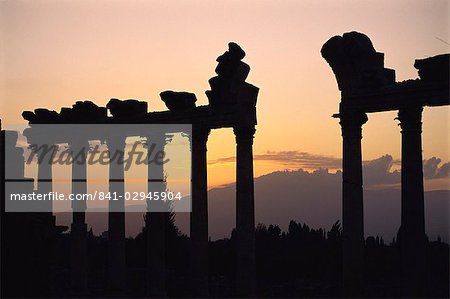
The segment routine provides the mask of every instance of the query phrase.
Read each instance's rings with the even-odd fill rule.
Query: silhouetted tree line
[[[341,224],[337,222],[328,230],[311,228],[303,223],[291,221],[287,231],[282,231],[279,226],[259,224],[256,229],[256,256],[258,295],[264,297],[341,297],[341,280],[342,254],[341,250],[342,232]],[[23,254],[33,254],[32,239],[15,240],[14,244],[21,244],[25,249],[10,250],[9,262],[2,265],[2,285],[6,282],[11,285],[2,292],[5,297],[43,296],[56,297],[70,297],[70,275],[69,268],[70,246],[70,234],[62,233],[53,241],[52,260],[50,264],[34,264],[30,258],[24,258]],[[399,247],[395,239],[387,245],[381,237],[367,237],[365,244],[365,293],[371,297],[400,297],[400,262]],[[175,226],[173,213],[167,213],[166,234],[167,284],[168,295],[172,297],[182,297],[189,296],[189,238]],[[233,231],[230,238],[209,242],[209,258],[210,290],[211,296],[218,297],[234,296],[235,254],[235,232]],[[127,276],[127,292],[129,297],[144,297],[146,293],[146,262],[147,254],[146,229],[145,228],[134,238],[126,238]],[[428,292],[430,297],[448,297],[449,277],[449,245],[439,240],[427,243],[427,262]],[[89,264],[88,283],[89,297],[106,297],[107,269],[107,236],[95,236],[91,230],[88,234],[88,258]],[[15,272],[15,279],[4,279],[9,271]],[[45,283],[44,273],[49,273],[49,284]],[[9,246],[2,243],[2,248]],[[40,246],[45,244],[40,240]]]

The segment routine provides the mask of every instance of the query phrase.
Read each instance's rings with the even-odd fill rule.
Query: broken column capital
[[[366,123],[368,119],[367,114],[361,111],[347,111],[341,112],[334,116],[340,119],[340,123],[342,130],[342,134],[343,138],[357,138],[362,139],[362,126]]]
[[[207,141],[211,130],[209,128],[197,126],[193,126],[192,129],[192,135],[191,133],[192,142],[199,142],[205,144],[206,144]]]
[[[236,142],[237,144],[241,144],[243,142],[249,142],[253,143],[254,133],[255,135],[256,130],[254,126],[237,126],[239,127],[234,127],[233,130],[236,137]]]

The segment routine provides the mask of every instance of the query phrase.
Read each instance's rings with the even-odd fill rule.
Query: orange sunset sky
[[[3,125],[24,124],[21,115],[22,111],[43,107],[59,111],[60,107],[69,107],[77,100],[91,100],[100,105],[104,105],[112,98],[148,100],[150,110],[165,110],[158,93],[165,90],[190,91],[197,95],[197,105],[208,104],[204,92],[209,89],[208,79],[215,76],[216,58],[226,50],[228,41],[236,41],[248,53],[244,59],[252,68],[247,81],[261,88],[257,105],[258,123],[254,146],[256,176],[277,170],[316,167],[296,157],[341,157],[340,125],[331,115],[337,112],[340,94],[332,71],[320,54],[321,47],[330,37],[354,30],[367,34],[372,40],[377,51],[385,53],[385,66],[396,70],[397,81],[417,77],[413,59],[449,52],[449,1],[282,1],[102,1],[4,1],[0,3],[0,115]],[[370,115],[363,132],[363,160],[372,160],[388,153],[399,160],[401,135],[395,112]],[[229,158],[235,155],[234,137],[231,128],[212,132],[208,143],[209,183],[211,187],[234,181],[234,162]],[[448,130],[449,124],[449,108],[425,108],[423,116],[423,158],[440,157],[444,163],[450,159]],[[317,166],[331,168],[340,166],[325,163]]]

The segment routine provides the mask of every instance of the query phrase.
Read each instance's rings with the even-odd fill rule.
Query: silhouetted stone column
[[[39,193],[43,194],[47,194],[52,191],[52,162],[55,154],[57,150],[56,146],[52,144],[44,144],[46,143],[38,145],[35,149],[32,149],[36,155],[38,163],[38,176],[37,189]],[[46,201],[38,204],[48,212],[43,212],[42,214],[46,221],[49,221],[48,225],[54,225],[55,223],[54,217],[52,213],[52,201]]]
[[[85,222],[85,211],[87,206],[85,200],[73,200],[72,202],[73,218],[71,226],[71,243],[70,262],[71,290],[73,295],[85,295],[87,292],[87,225]],[[85,144],[79,143],[71,143],[70,145],[72,152],[72,193],[76,197],[77,195],[81,196],[87,193],[87,168],[86,161],[87,155],[88,143],[86,140]]]
[[[2,128],[0,119],[0,246],[4,246],[6,239],[7,241],[6,234],[7,231],[5,226],[7,223],[6,218],[5,199],[6,201],[5,186],[5,174],[6,169],[5,160],[5,132]],[[7,257],[6,250],[2,249],[0,252],[0,259],[2,260],[2,264],[0,264],[0,283],[3,287],[0,290],[0,297],[4,297],[8,294],[7,289],[8,282],[7,278],[1,273],[5,273],[4,269],[8,269],[10,264],[5,257]]]
[[[362,126],[367,120],[366,114],[358,111],[349,111],[339,115],[343,139],[343,183],[342,187],[343,197],[342,213],[343,231],[343,279],[344,295],[362,297],[363,277],[364,232],[363,199],[362,162],[361,144],[362,134]]]
[[[52,274],[50,270],[54,267],[56,245],[51,238],[54,233],[54,229],[56,222],[56,216],[54,216],[52,210],[53,210],[52,201],[44,201],[39,203],[45,209],[44,212],[34,213],[35,219],[39,218],[39,222],[44,226],[41,227],[42,233],[46,238],[44,241],[47,245],[45,249],[43,248],[36,249],[36,254],[38,254],[39,258],[36,262],[36,267],[40,268],[41,279],[46,279],[45,283],[42,287],[51,290],[54,288],[54,284],[52,280]],[[57,150],[57,146],[53,144],[44,144],[41,145],[43,150],[35,152],[38,159],[38,173],[37,192],[43,194],[48,194],[53,191],[53,187],[52,183],[53,179],[52,164],[53,159]],[[25,176],[22,168],[20,176]],[[47,150],[44,149],[47,145]]]
[[[192,163],[192,180],[191,201],[190,228],[190,239],[191,245],[190,260],[191,282],[191,288],[194,296],[208,297],[209,293],[208,270],[208,230],[207,175],[207,141],[210,129],[198,127],[193,127],[191,141]]]
[[[115,136],[111,136],[106,139],[108,149],[110,162],[109,163],[109,191],[111,195],[111,199],[118,199],[109,201],[108,226],[108,291],[111,296],[123,296],[125,292],[126,267],[125,236],[125,197],[124,169],[125,141],[126,137],[118,134]]]
[[[236,195],[236,220],[237,254],[237,267],[236,284],[238,297],[252,297],[256,295],[255,234],[254,188],[253,165],[253,157],[252,148],[255,129],[252,125],[247,127],[238,127],[234,128],[237,146]]]
[[[52,150],[48,151],[50,152],[44,153],[41,151],[36,152],[38,160],[38,179],[37,188],[40,193],[47,193],[52,191],[52,162],[54,155]],[[51,204],[51,201],[48,202]]]
[[[156,297],[166,297],[166,265],[165,244],[166,220],[168,207],[167,203],[160,200],[147,200],[146,224],[147,232],[147,292],[149,296]],[[166,191],[166,184],[164,180],[164,166],[160,163],[153,162],[148,165],[148,192],[162,192]],[[165,134],[158,132],[147,137],[148,149],[148,160],[152,161],[151,153],[155,154],[164,150],[165,142]]]
[[[424,292],[425,278],[425,247],[426,243],[424,209],[424,195],[421,135],[422,129],[421,117],[423,109],[421,106],[399,109],[398,117],[402,131],[401,185],[401,225],[399,239],[402,260],[403,286],[404,296],[408,297],[415,296],[425,296]]]

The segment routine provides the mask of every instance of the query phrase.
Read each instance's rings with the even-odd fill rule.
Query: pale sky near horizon
[[[340,127],[337,120],[330,117],[338,110],[339,94],[333,73],[320,54],[320,48],[330,37],[354,30],[368,34],[378,52],[385,52],[385,66],[396,70],[397,81],[418,77],[413,65],[415,59],[449,52],[449,1],[178,1],[0,1],[0,116],[4,125],[22,123],[21,112],[41,107],[57,110],[71,105],[78,100],[88,99],[104,106],[110,98],[133,98],[148,101],[150,110],[166,109],[159,98],[159,92],[170,89],[195,92],[198,106],[208,104],[204,92],[209,89],[208,79],[215,76],[216,58],[226,50],[228,41],[237,41],[248,54],[244,59],[252,68],[247,81],[261,88],[258,103],[258,123],[254,149],[255,155],[270,152],[293,151],[327,157],[341,157]],[[370,121],[364,126],[363,159],[370,160],[388,154],[400,159],[400,132],[395,112],[368,115]],[[449,125],[449,107],[425,108],[423,116],[423,155],[426,160],[436,155],[445,162],[450,160],[448,131]],[[234,137],[231,129],[212,132],[208,144],[208,159],[212,161],[233,156],[235,152]],[[234,163],[212,163],[209,168],[209,185],[213,186],[234,181]],[[292,167],[278,161],[255,160],[255,175]]]

